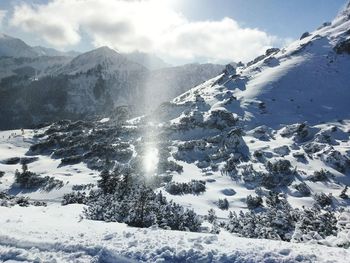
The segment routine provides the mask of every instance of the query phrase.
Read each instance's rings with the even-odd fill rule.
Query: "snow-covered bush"
[[[100,175],[100,179],[98,183],[99,190],[91,190],[88,196],[84,200],[84,196],[79,195],[79,201],[86,203],[87,207],[84,211],[85,216],[89,219],[95,220],[123,222],[131,226],[140,227],[149,227],[153,225],[158,225],[159,227],[177,230],[192,231],[199,231],[201,225],[201,221],[197,215],[191,210],[185,209],[181,206],[172,202],[168,202],[161,192],[156,194],[150,187],[149,181],[129,167],[121,165],[117,165],[112,173],[105,169]],[[200,185],[203,184],[205,190],[205,183],[194,181],[185,186],[190,188],[191,193],[197,193],[202,191]],[[76,195],[65,198],[69,201],[76,198]]]
[[[261,197],[259,196],[254,197],[250,195],[248,195],[246,199],[246,202],[248,209],[252,210],[263,206],[263,201]]]
[[[177,160],[183,160],[187,162],[204,161],[210,162],[210,158],[208,154],[208,151],[210,151],[210,146],[205,140],[201,139],[202,140],[192,140],[181,143],[177,145],[179,150],[175,152],[173,156]]]
[[[87,202],[87,197],[85,193],[86,192],[74,192],[70,193],[64,194],[63,199],[61,202],[62,205],[75,204],[86,204]]]
[[[90,183],[89,184],[85,184],[73,185],[72,188],[73,191],[77,191],[88,190],[92,189],[94,186],[94,184]]]
[[[260,150],[255,150],[253,153],[253,155],[255,158],[259,160],[260,159],[264,157],[264,155],[262,151]]]
[[[201,220],[195,213],[193,210],[185,209],[181,206],[175,203],[167,201],[160,191],[160,193],[156,194],[151,189],[144,185],[136,185],[138,184],[128,187],[126,194],[122,195],[116,192],[112,194],[104,194],[101,192],[92,192],[89,197],[88,207],[84,211],[85,216],[89,219],[94,220],[100,220],[110,222],[121,222],[136,227],[149,227],[153,225],[157,225],[162,228],[175,230],[188,231],[199,231],[201,226]]]
[[[47,176],[43,177],[35,173],[28,171],[28,168],[26,164],[22,164],[22,172],[17,171],[16,169],[15,176],[15,184],[19,186],[20,188],[29,189],[39,189],[39,188],[46,191],[51,191],[51,190],[63,187],[63,182],[60,180],[55,179],[52,177]]]
[[[310,196],[311,194],[310,188],[304,183],[298,183],[300,184],[296,184],[292,186],[299,192],[301,196]]]
[[[147,178],[147,185],[151,187],[153,189],[161,187],[172,181],[173,176],[171,175],[173,174],[163,174],[159,175],[156,175],[149,178]]]
[[[17,205],[22,206],[20,207],[37,206],[44,206],[48,205],[44,202],[40,201],[31,201],[28,197],[20,196],[15,196],[4,192],[0,192],[0,206],[11,207]]]
[[[342,173],[346,172],[346,171],[350,166],[350,160],[344,155],[338,151],[333,149],[329,149],[329,150],[324,151],[321,156],[321,159],[326,163],[338,171]]]
[[[220,208],[222,210],[227,210],[229,207],[229,203],[227,199],[225,198],[223,199],[219,199],[217,204],[218,208]]]
[[[261,185],[268,189],[273,189],[277,187],[283,187],[288,186],[293,182],[294,178],[294,177],[293,173],[286,174],[278,173],[271,173],[267,172],[269,173],[262,173],[261,176]]]
[[[344,186],[346,187],[342,190],[340,195],[339,196],[340,198],[345,199],[349,199],[349,197],[347,193],[348,187],[349,186]]]
[[[302,146],[304,150],[308,155],[312,155],[313,154],[321,151],[327,147],[327,145],[325,144],[318,143],[314,142],[310,142]]]
[[[230,212],[228,221],[224,223],[224,227],[230,232],[236,233],[243,237],[256,238],[261,238],[299,242],[307,242],[316,239],[322,239],[328,236],[335,234],[337,229],[336,224],[337,220],[335,216],[334,212],[321,210],[322,209],[316,207],[309,209],[293,209],[289,204],[283,195],[270,192],[266,200],[266,208],[258,210],[252,210],[245,213],[241,211],[238,215],[234,212]]]
[[[34,154],[49,154],[57,145],[57,139],[52,137],[50,137],[44,141],[31,145],[29,149],[29,153]]]
[[[327,170],[322,169],[319,171],[315,171],[313,175],[308,178],[310,181],[317,182],[322,182],[327,181],[331,178],[335,176]]]
[[[188,183],[184,183],[170,182],[165,186],[165,190],[169,193],[173,195],[193,194],[197,195],[203,192],[205,192],[206,188],[206,182],[204,181],[192,180],[192,181]]]
[[[205,122],[206,126],[210,128],[222,130],[226,128],[231,127],[236,125],[238,121],[238,117],[237,115],[230,112],[223,108],[217,108],[219,109],[211,110],[208,116],[206,117]]]
[[[268,161],[266,165],[267,173],[263,173],[261,177],[261,185],[269,189],[272,189],[278,187],[284,187],[289,185],[293,182],[294,178],[294,171],[291,170],[291,163],[287,160],[281,159],[279,160],[278,160],[273,163],[269,161]]]
[[[236,125],[238,121],[238,116],[235,114],[226,110],[225,108],[220,109],[211,110],[208,117],[207,115],[205,120],[205,124],[210,128],[215,128],[221,130],[225,129],[226,128],[231,127]]]
[[[126,191],[126,190],[132,179],[132,175],[133,171],[129,167],[125,167],[120,165],[117,165],[114,170],[110,172],[106,169],[101,172],[100,177],[100,178],[97,183],[98,183],[98,187],[106,194],[111,194],[117,191],[121,191],[122,192]]]
[[[249,151],[248,147],[243,139],[243,130],[240,128],[233,128],[228,132],[223,141],[224,148],[226,152],[231,153],[239,153],[240,159],[244,158],[248,155]]]
[[[294,140],[298,142],[303,142],[311,138],[312,134],[311,128],[305,123],[300,123],[302,124],[294,124],[287,126],[281,130],[281,133],[280,133],[282,137],[293,137]]]
[[[224,174],[227,174],[231,175],[233,174],[237,174],[237,170],[236,168],[237,162],[234,158],[230,157],[231,158],[227,159],[222,170],[220,171]]]
[[[75,156],[64,157],[66,158],[61,159],[61,163],[60,166],[71,165],[77,164],[81,162],[83,160],[83,156],[77,155],[73,155]]]
[[[346,249],[350,248],[350,211],[346,209],[346,211],[341,212],[339,216],[337,218],[337,222],[336,226],[337,232],[336,236],[330,236],[325,239],[322,243],[330,246],[346,248]]]
[[[208,215],[205,216],[205,218],[208,222],[212,223],[216,221],[217,220],[217,216],[214,209],[213,210],[212,208],[208,210]]]
[[[174,171],[178,173],[182,173],[183,171],[183,166],[182,166],[175,162],[171,160],[164,160],[158,163],[158,167],[159,173],[163,173],[169,171]]]
[[[250,131],[251,134],[256,138],[260,140],[266,141],[270,140],[272,136],[271,133],[271,128],[268,127],[264,125],[262,126],[257,127]]]
[[[259,212],[250,211],[245,213],[240,212],[238,216],[235,212],[229,214],[229,219],[225,226],[228,231],[236,233],[244,237],[255,238],[260,238],[289,241],[293,232],[294,228],[294,222],[293,213],[291,213],[291,208],[288,206],[280,206],[277,208],[268,208]]]
[[[269,161],[267,162],[266,166],[267,170],[271,173],[278,174],[288,174],[292,173],[292,169],[291,171],[292,166],[289,160],[279,159],[273,163]]]
[[[317,193],[313,196],[316,203],[318,205],[322,207],[324,207],[332,205],[333,201],[333,199],[332,194],[327,195],[324,193]]]
[[[316,207],[308,209],[296,210],[298,214],[298,218],[295,226],[295,230],[292,237],[292,242],[309,242],[318,241],[328,236],[336,234],[337,228],[337,220],[334,212],[328,211],[323,211]]]
[[[247,183],[258,184],[259,184],[260,181],[262,177],[263,176],[261,172],[259,172],[254,169],[252,164],[242,164],[244,165],[240,165],[241,171],[241,176],[243,181]]]
[[[199,111],[192,111],[188,113],[181,117],[178,124],[176,124],[176,128],[184,130],[187,130],[192,129],[197,127],[201,127],[205,124],[203,124],[204,117],[203,119],[203,114]]]
[[[330,130],[325,130],[320,132],[315,135],[315,141],[321,143],[329,144],[332,145],[336,145],[337,143],[335,139],[334,139],[332,135],[332,131]]]

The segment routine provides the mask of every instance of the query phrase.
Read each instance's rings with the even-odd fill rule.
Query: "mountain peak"
[[[128,61],[126,57],[115,50],[107,46],[103,46],[90,51],[77,56],[67,65],[62,69],[62,73],[70,74],[74,74],[80,72],[86,72],[91,69],[95,68],[100,65],[106,70],[110,72],[116,70],[124,69],[128,70],[132,68],[143,70],[147,70],[143,66],[137,63],[131,62],[133,61]]]
[[[116,50],[107,46],[102,46],[97,48],[87,53],[98,53],[100,54],[109,56],[110,55],[115,55],[120,53]]]
[[[106,60],[109,61],[117,59],[122,59],[120,58],[124,57],[115,50],[106,46],[103,46],[87,52],[79,55],[73,60],[79,61],[83,61],[81,60],[99,63],[101,63]]]

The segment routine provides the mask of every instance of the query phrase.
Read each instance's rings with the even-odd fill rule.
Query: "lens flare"
[[[143,164],[145,171],[147,175],[154,175],[156,171],[159,159],[158,154],[158,149],[154,147],[150,147],[146,149],[145,155],[143,159]]]

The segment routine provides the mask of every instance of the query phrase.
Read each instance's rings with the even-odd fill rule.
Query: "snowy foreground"
[[[48,206],[37,206],[21,207],[17,205],[10,207],[0,207],[0,262],[150,262],[347,262],[350,255],[350,250],[310,244],[300,244],[268,240],[241,238],[222,230],[220,234],[195,233],[155,229],[142,229],[129,227],[124,224],[87,220],[82,217],[82,210],[85,205],[73,204],[66,206],[61,206],[60,201],[63,193],[71,191],[72,185],[77,182],[92,183],[96,181],[97,173],[80,164],[58,167],[59,160],[52,159],[48,156],[40,156],[39,160],[28,166],[33,170],[45,175],[50,175],[65,181],[65,186],[60,189],[49,192],[42,191],[26,192],[20,192],[19,195],[29,196],[33,200],[46,201]],[[1,132],[0,157],[3,159],[15,156],[23,156],[32,142],[33,131],[27,129],[23,137],[18,130]],[[21,168],[17,165],[8,165],[0,164],[0,170],[7,172],[1,181],[0,190],[10,189],[13,193],[16,189],[11,188],[14,170]],[[194,204],[195,210],[202,210]],[[18,134],[8,139],[14,133]]]
[[[74,205],[64,206],[52,203],[45,207],[30,207],[24,208],[16,206],[11,208],[0,207],[0,262],[7,262],[92,262],[132,262],[136,261],[155,262],[347,262],[350,257],[350,250],[316,245],[297,244],[267,240],[260,240],[235,237],[231,234],[223,232],[219,235],[171,231],[156,229],[146,229],[130,228],[123,224],[85,220],[80,217],[82,205]]]

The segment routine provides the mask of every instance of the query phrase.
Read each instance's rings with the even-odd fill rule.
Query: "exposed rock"
[[[339,42],[334,48],[334,49],[337,54],[342,54],[347,53],[345,54],[350,54],[350,37],[349,39]]]
[[[305,32],[301,35],[300,40],[301,40],[311,35],[310,34],[309,32]]]

